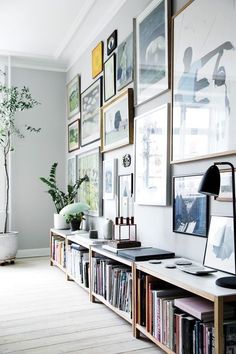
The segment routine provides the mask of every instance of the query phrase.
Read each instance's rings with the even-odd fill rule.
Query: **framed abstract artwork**
[[[102,156],[98,147],[85,153],[77,155],[77,179],[81,178],[87,175],[89,179],[89,181],[82,184],[78,191],[78,201],[87,203],[90,207],[88,214],[94,216],[102,216]]]
[[[168,152],[168,105],[166,104],[135,118],[135,200],[137,204],[156,205],[167,205],[168,181],[169,177],[168,170],[169,165]]]
[[[103,163],[103,199],[114,199],[115,197],[116,189],[117,165],[117,159],[108,159],[110,160],[105,160]]]
[[[104,105],[101,110],[102,118],[102,150],[103,152],[111,150],[133,143],[133,89],[128,89],[117,96]]]
[[[236,149],[235,135],[236,131],[236,124],[234,119],[236,112],[236,104],[235,100],[236,88],[235,83],[236,69],[234,64],[236,59],[234,25],[235,23],[236,9],[234,1],[223,2],[219,0],[214,1],[208,0],[199,0],[192,2],[173,18],[173,24],[174,39],[173,46],[173,91],[172,102],[173,108],[172,127],[172,161],[175,163],[188,160],[194,160],[235,153]],[[227,17],[227,26],[222,25]]]
[[[71,157],[73,158],[69,158],[67,162],[68,162],[68,166],[67,183],[69,185],[74,185],[76,182],[76,157]]]
[[[77,149],[79,149],[79,120],[76,120],[68,125],[68,152],[71,152]]]
[[[107,56],[108,56],[114,51],[117,46],[117,30],[114,30],[112,34],[108,37],[107,42]]]
[[[134,210],[133,189],[133,175],[132,173],[130,174],[122,175],[118,176],[118,215],[124,217],[129,217],[134,216]]]
[[[101,77],[87,88],[81,95],[81,145],[83,146],[92,142],[96,140],[100,139],[100,127],[101,123],[100,114],[100,108],[102,104],[102,77]]]
[[[117,90],[120,90],[126,86],[131,82],[133,81],[133,33],[132,33],[118,46],[117,55],[117,75],[116,73]]]
[[[136,99],[138,104],[147,100],[161,93],[169,88],[169,74],[168,35],[169,6],[170,2],[166,0],[153,0],[143,12],[135,19],[134,24],[136,35]]]
[[[94,78],[98,75],[103,71],[103,43],[102,41],[97,44],[97,45],[92,51],[92,78]]]
[[[80,112],[80,79],[78,75],[75,77],[68,83],[67,88],[67,107],[68,119],[72,118],[72,117]]]
[[[227,170],[220,170],[220,189],[219,196],[215,198],[218,201],[228,202],[232,202],[232,174],[231,170],[225,169]],[[236,174],[235,176],[235,182],[236,180]],[[236,187],[236,181],[235,183],[235,189]]]
[[[211,268],[232,274],[236,275],[235,260],[235,247],[233,219],[232,217],[218,216],[212,216],[209,230],[204,259],[204,265]]]
[[[173,177],[173,232],[188,234],[190,235],[206,237],[208,229],[208,196],[198,193],[198,189],[203,175],[189,175],[187,176],[183,176]]]
[[[111,56],[110,56],[104,64],[104,100],[106,101],[108,100],[115,95],[116,91],[116,67],[115,60],[115,58],[116,60],[115,53]]]

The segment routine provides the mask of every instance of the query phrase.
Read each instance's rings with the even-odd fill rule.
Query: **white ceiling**
[[[114,15],[127,0],[20,0],[0,0],[0,56],[12,56],[12,61],[22,66],[42,66],[56,70],[68,70],[111,19]]]

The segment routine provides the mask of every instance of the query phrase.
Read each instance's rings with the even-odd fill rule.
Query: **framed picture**
[[[98,148],[97,148],[77,156],[77,179],[84,177],[86,174],[89,178],[89,181],[81,185],[78,191],[78,201],[87,203],[91,207],[87,214],[94,216],[102,216],[102,156]]]
[[[117,159],[111,159],[109,160],[105,160],[103,163],[103,199],[113,199],[115,198],[116,188],[117,165]]]
[[[190,175],[188,176],[183,176],[173,177],[173,232],[205,237],[207,236],[208,226],[208,196],[198,193],[198,189],[203,175]]]
[[[79,113],[80,109],[80,79],[78,75],[77,76],[73,78],[74,79],[70,81],[67,86],[67,103],[68,119],[69,119],[78,113]]]
[[[109,56],[114,50],[117,46],[117,30],[114,30],[112,34],[108,37],[107,42],[107,56]]]
[[[68,125],[68,151],[71,152],[77,149],[79,149],[79,120],[76,120]]]
[[[68,159],[68,167],[67,184],[70,185],[74,185],[76,182],[76,157],[73,157]]]
[[[102,104],[102,77],[101,77],[87,88],[81,95],[81,145],[83,146],[92,142],[96,140],[100,139],[100,127],[101,123],[100,112],[100,108]]]
[[[153,0],[148,6],[136,19],[134,23],[136,34],[136,94],[137,104],[147,100],[161,93],[169,88],[169,76],[168,39],[168,30],[169,8],[170,1],[164,0]]]
[[[211,268],[232,274],[236,274],[235,263],[235,247],[233,219],[232,217],[216,216],[212,216],[209,230],[204,259],[204,265]]]
[[[137,204],[156,205],[167,205],[167,188],[169,176],[168,171],[168,105],[166,104],[155,109],[140,116],[135,119],[135,200]]]
[[[220,0],[213,1],[208,0],[192,1],[185,9],[174,17],[173,22],[174,39],[173,50],[174,55],[173,62],[173,94],[172,98],[173,106],[173,125],[172,161],[176,163],[181,161],[202,159],[219,155],[228,155],[236,152],[236,142],[235,138],[236,124],[234,118],[236,111],[236,105],[235,100],[236,88],[234,84],[236,72],[234,64],[236,59],[234,25],[236,13],[234,1],[228,1],[224,3]],[[227,27],[222,25],[227,17]]]
[[[116,77],[117,86],[117,90],[120,90],[126,86],[131,82],[133,81],[133,33],[131,33],[118,47],[117,54],[117,73]]]
[[[133,89],[128,89],[120,94],[103,106],[101,110],[102,118],[102,150],[103,152],[118,148],[122,146],[127,145],[133,143]]]
[[[115,95],[116,74],[115,58],[115,54],[113,54],[104,64],[104,100],[106,101]]]
[[[94,78],[103,71],[103,41],[99,42],[97,46],[92,50],[92,78]]]
[[[231,170],[227,169],[225,170],[220,170],[220,191],[219,196],[215,198],[218,201],[228,202],[232,202],[232,174]],[[236,174],[235,176],[235,189],[236,187]],[[235,170],[236,172],[236,169]]]
[[[128,174],[126,175],[122,175],[118,176],[118,212],[119,216],[125,217],[129,217],[134,216],[134,210],[133,189],[133,174]]]

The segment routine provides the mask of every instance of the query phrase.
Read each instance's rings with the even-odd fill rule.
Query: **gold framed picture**
[[[99,74],[102,72],[103,68],[103,41],[99,42],[97,46],[92,50],[92,78],[94,78]]]

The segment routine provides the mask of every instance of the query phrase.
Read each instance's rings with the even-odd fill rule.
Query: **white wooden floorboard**
[[[131,327],[128,323],[102,304],[89,302],[88,293],[73,282],[67,281],[64,273],[55,267],[51,267],[47,258],[18,259],[16,264],[0,267],[0,354],[66,354],[70,353],[93,354],[134,353],[146,354],[150,352],[164,353],[148,340],[138,340],[133,337]]]

